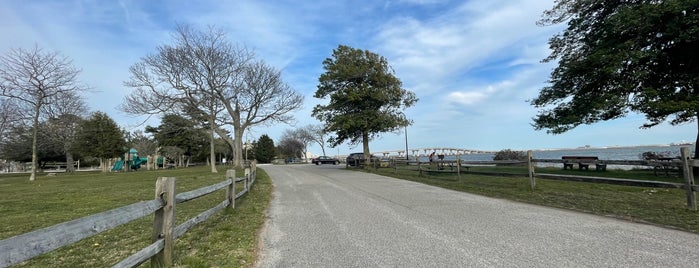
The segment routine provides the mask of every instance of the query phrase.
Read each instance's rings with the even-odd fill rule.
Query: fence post
[[[230,169],[226,171],[226,178],[232,180],[230,185],[228,186],[227,193],[227,199],[229,200],[229,204],[228,206],[232,208],[235,208],[235,198],[236,192],[235,194],[236,186],[235,170]]]
[[[253,185],[256,179],[256,166],[257,162],[255,159],[252,163],[251,161],[251,178],[251,185]]]
[[[422,176],[422,170],[420,160],[418,155],[417,159],[417,163],[419,174],[419,176]]]
[[[535,171],[535,167],[533,161],[532,162],[533,157],[533,153],[530,149],[527,153],[528,165],[528,173],[530,182],[530,186],[532,190],[534,190],[536,185],[535,176],[534,177]]]
[[[244,187],[246,190],[247,191],[249,191],[249,184],[251,172],[251,168],[249,167],[247,168],[245,168],[244,173],[245,174]]]
[[[460,155],[457,155],[457,163],[456,161],[457,167],[457,172],[459,183],[461,180],[461,174],[460,170],[461,164],[461,160]]]
[[[175,194],[176,179],[173,177],[159,177],[156,182],[155,197],[161,199],[164,203],[163,207],[154,212],[154,225],[152,237],[152,241],[154,242],[162,238],[164,239],[164,249],[151,258],[151,267],[173,267],[173,255],[174,237],[173,233],[175,224]]]
[[[696,199],[694,191],[693,161],[690,155],[688,147],[681,147],[681,155],[683,168],[683,172],[685,180],[685,186],[687,197],[687,205],[689,209],[693,210],[697,210]]]

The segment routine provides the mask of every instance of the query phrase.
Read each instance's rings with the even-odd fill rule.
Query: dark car
[[[312,158],[311,163],[314,164],[318,165],[323,164],[331,164],[336,165],[340,163],[340,162],[337,158],[333,158],[328,156],[320,156],[316,158]]]
[[[362,161],[364,161],[364,154],[362,153],[351,153],[346,159],[346,165],[349,166],[354,166],[358,164],[361,164]],[[370,155],[370,161],[373,161],[371,162],[378,160],[378,158],[372,155],[371,157]]]

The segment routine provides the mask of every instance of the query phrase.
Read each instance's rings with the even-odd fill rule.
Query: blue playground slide
[[[122,160],[120,161],[116,161],[113,168],[112,167],[112,171],[118,171],[122,170],[124,163],[124,161]]]
[[[140,169],[142,165],[147,163],[147,157],[141,157],[143,158],[137,157],[135,157],[131,164],[131,169],[136,170]]]

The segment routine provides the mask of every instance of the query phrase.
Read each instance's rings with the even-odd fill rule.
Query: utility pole
[[[404,127],[405,131],[405,142],[406,156],[406,160],[409,160],[408,143],[407,126],[407,125]]]

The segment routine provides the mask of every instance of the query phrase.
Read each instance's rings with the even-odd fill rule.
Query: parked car
[[[330,157],[328,156],[319,156],[319,157],[311,159],[311,163],[314,164],[318,165],[323,164],[331,164],[336,165],[340,163],[339,159]]]
[[[351,153],[346,159],[346,165],[349,166],[354,166],[362,161],[364,161],[364,154],[362,153]],[[371,157],[370,155],[370,161],[377,161],[378,159],[378,157],[372,155]]]

